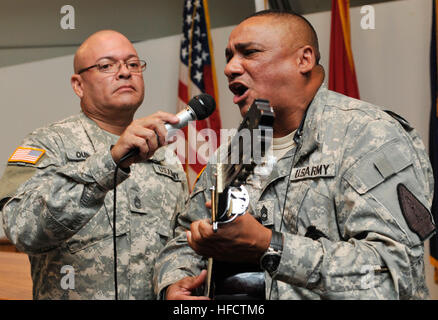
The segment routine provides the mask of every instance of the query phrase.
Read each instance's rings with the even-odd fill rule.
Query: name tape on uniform
[[[334,163],[331,163],[327,164],[320,164],[310,165],[306,167],[296,168],[294,168],[292,172],[291,179],[293,181],[297,180],[313,178],[317,178],[334,177],[335,175],[335,165]]]
[[[72,161],[82,161],[87,159],[90,155],[88,152],[75,150],[68,150],[66,154],[68,159]]]
[[[156,164],[153,165],[153,166],[156,173],[167,176],[174,180],[175,181],[181,181],[181,180],[178,173],[174,172],[170,169],[166,167]]]
[[[33,164],[36,164],[44,154],[46,150],[36,148],[26,147],[18,147],[13,153],[8,160],[8,162],[21,162]]]

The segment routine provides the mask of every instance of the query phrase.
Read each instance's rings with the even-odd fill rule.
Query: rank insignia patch
[[[35,148],[27,147],[18,147],[13,153],[9,159],[8,162],[21,162],[33,164],[36,164],[44,154],[45,150]]]

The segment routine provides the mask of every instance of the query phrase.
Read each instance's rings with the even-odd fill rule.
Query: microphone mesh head
[[[211,95],[207,94],[201,94],[194,97],[189,101],[188,105],[193,111],[196,115],[197,120],[202,120],[208,117],[214,112],[216,105],[215,101]]]

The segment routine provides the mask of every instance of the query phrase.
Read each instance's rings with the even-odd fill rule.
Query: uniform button
[[[134,200],[134,204],[137,209],[140,209],[142,206],[141,201],[138,197],[137,195]]]
[[[268,212],[267,208],[263,205],[263,206],[260,212],[261,214],[261,220],[263,221],[267,221],[268,217]]]

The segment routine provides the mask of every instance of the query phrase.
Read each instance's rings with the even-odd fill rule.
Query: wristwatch
[[[268,249],[265,252],[260,259],[260,267],[267,272],[272,275],[278,268],[281,258],[283,247],[283,237],[282,233],[273,230],[272,233],[270,245]]]

